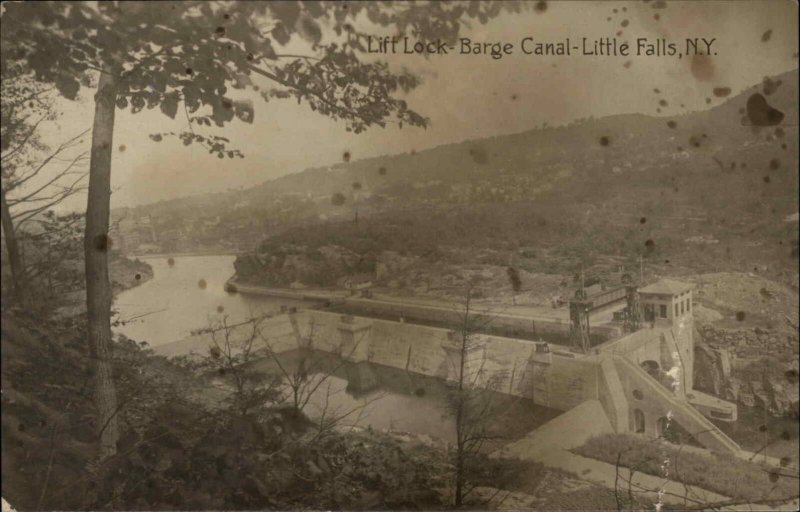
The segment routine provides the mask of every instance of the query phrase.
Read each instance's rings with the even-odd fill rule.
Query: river
[[[175,257],[171,266],[167,257],[141,258],[153,267],[153,278],[141,285],[120,293],[115,301],[114,306],[122,323],[114,330],[138,341],[147,341],[152,347],[186,338],[193,330],[208,327],[211,321],[217,320],[223,315],[227,315],[231,323],[240,322],[248,318],[279,310],[281,305],[297,305],[301,303],[284,299],[228,293],[224,289],[224,284],[234,273],[233,263],[236,256],[212,255]]]
[[[279,310],[281,305],[302,305],[285,299],[226,293],[223,284],[233,273],[234,256],[204,256],[175,256],[172,265],[166,257],[145,258],[153,269],[153,278],[139,286],[120,293],[114,304],[119,319],[123,321],[115,330],[137,341],[146,341],[153,347],[189,337],[193,330],[208,326],[210,322],[227,314],[231,323],[262,314]],[[441,380],[375,364],[343,362],[335,356],[318,352],[311,355],[325,381],[308,405],[306,412],[312,416],[318,416],[325,410],[326,415],[344,416],[342,424],[405,432],[450,442],[454,440],[455,425],[448,406],[448,386]],[[529,401],[497,393],[494,397],[494,430],[506,440],[518,438],[560,413],[554,410],[538,406]],[[281,356],[281,363],[286,369],[296,364],[303,352],[295,351]],[[266,371],[278,371],[275,361],[263,360],[256,365]],[[366,381],[371,383],[366,388],[361,384]]]

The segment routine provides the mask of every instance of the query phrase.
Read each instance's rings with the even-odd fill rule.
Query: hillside
[[[642,255],[669,274],[725,270],[754,270],[796,284],[797,224],[783,220],[798,211],[797,70],[767,79],[705,111],[667,117],[628,114],[579,121],[563,127],[548,128],[436,147],[428,150],[349,162],[303,171],[244,190],[164,202],[127,211],[128,218],[151,214],[161,248],[168,251],[214,248],[253,249],[256,241],[275,236],[300,243],[293,229],[303,225],[302,243],[314,246],[330,245],[333,236],[351,251],[371,240],[404,240],[383,248],[421,256],[450,251],[455,260],[471,259],[459,249],[473,247],[502,252],[496,259],[503,264],[520,255],[519,250],[535,246],[534,257],[520,265],[532,271],[574,272],[581,263],[591,267],[601,255],[631,261]],[[654,92],[654,105],[661,97]]]

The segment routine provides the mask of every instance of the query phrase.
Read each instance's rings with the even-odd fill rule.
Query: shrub
[[[785,497],[789,498],[798,496],[797,478],[793,476],[782,477],[775,468],[768,469],[754,463],[728,455],[682,451],[680,446],[673,445],[661,439],[647,439],[627,434],[607,434],[589,439],[584,445],[574,450],[578,454],[613,464],[617,463],[617,459],[621,454],[620,465],[634,470],[657,476],[664,476],[663,462],[668,458],[670,479],[703,488],[735,499],[758,500],[768,498],[772,499]]]

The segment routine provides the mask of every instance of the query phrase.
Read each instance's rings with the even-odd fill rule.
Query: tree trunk
[[[117,401],[111,362],[112,343],[111,322],[112,293],[108,270],[108,251],[111,245],[108,236],[111,191],[110,187],[116,91],[116,77],[101,72],[95,100],[95,111],[93,128],[84,242],[89,346],[94,368],[94,397],[97,410],[98,432],[103,456],[116,454],[116,446],[119,436],[117,416]]]
[[[24,303],[27,292],[25,285],[25,270],[23,265],[17,242],[15,229],[8,205],[6,201],[5,190],[0,189],[0,212],[2,219],[2,224],[13,286],[14,298],[18,305]]]

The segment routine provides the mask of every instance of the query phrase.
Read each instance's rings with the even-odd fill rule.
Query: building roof
[[[652,294],[678,295],[687,291],[694,289],[694,284],[668,279],[663,279],[639,289],[639,293]]]

